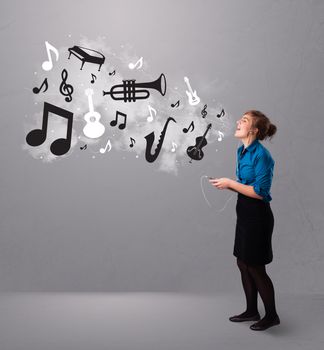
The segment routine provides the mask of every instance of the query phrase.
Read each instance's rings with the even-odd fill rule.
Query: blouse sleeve
[[[262,197],[264,201],[268,202],[272,199],[270,195],[270,190],[272,182],[274,165],[274,161],[270,155],[266,153],[262,153],[256,160],[255,169],[255,181],[253,187],[255,192]]]

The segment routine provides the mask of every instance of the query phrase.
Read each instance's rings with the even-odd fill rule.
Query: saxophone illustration
[[[161,150],[164,139],[168,125],[169,122],[172,121],[176,123],[175,119],[171,117],[169,117],[166,122],[162,131],[157,145],[153,154],[151,152],[152,147],[155,139],[155,135],[154,132],[152,132],[146,136],[145,135],[146,143],[146,148],[145,157],[148,162],[154,162],[157,158]]]

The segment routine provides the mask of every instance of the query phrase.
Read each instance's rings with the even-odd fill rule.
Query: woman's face
[[[241,139],[247,138],[249,136],[253,136],[253,134],[249,132],[253,132],[252,123],[252,118],[250,115],[246,114],[245,114],[235,123],[237,123],[237,127],[234,136]]]

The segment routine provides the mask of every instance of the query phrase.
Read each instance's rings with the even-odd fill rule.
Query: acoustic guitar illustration
[[[207,145],[207,141],[205,137],[210,128],[211,128],[212,124],[210,124],[212,123],[208,124],[207,128],[203,136],[199,137],[196,138],[196,144],[187,148],[187,153],[190,158],[191,158],[190,163],[192,163],[192,159],[197,160],[201,160],[204,156],[204,154],[201,148]]]
[[[91,138],[98,138],[102,136],[104,134],[105,130],[105,126],[99,122],[101,116],[98,112],[94,111],[92,97],[93,93],[94,93],[92,89],[86,89],[85,92],[88,98],[89,110],[89,112],[84,115],[84,118],[86,122],[87,123],[83,129],[83,132],[86,137]]]

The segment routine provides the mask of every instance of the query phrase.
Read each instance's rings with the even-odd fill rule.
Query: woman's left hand
[[[214,179],[209,179],[209,181],[213,186],[218,188],[219,189],[225,189],[230,187],[231,183],[232,180],[228,178],[212,178]]]

